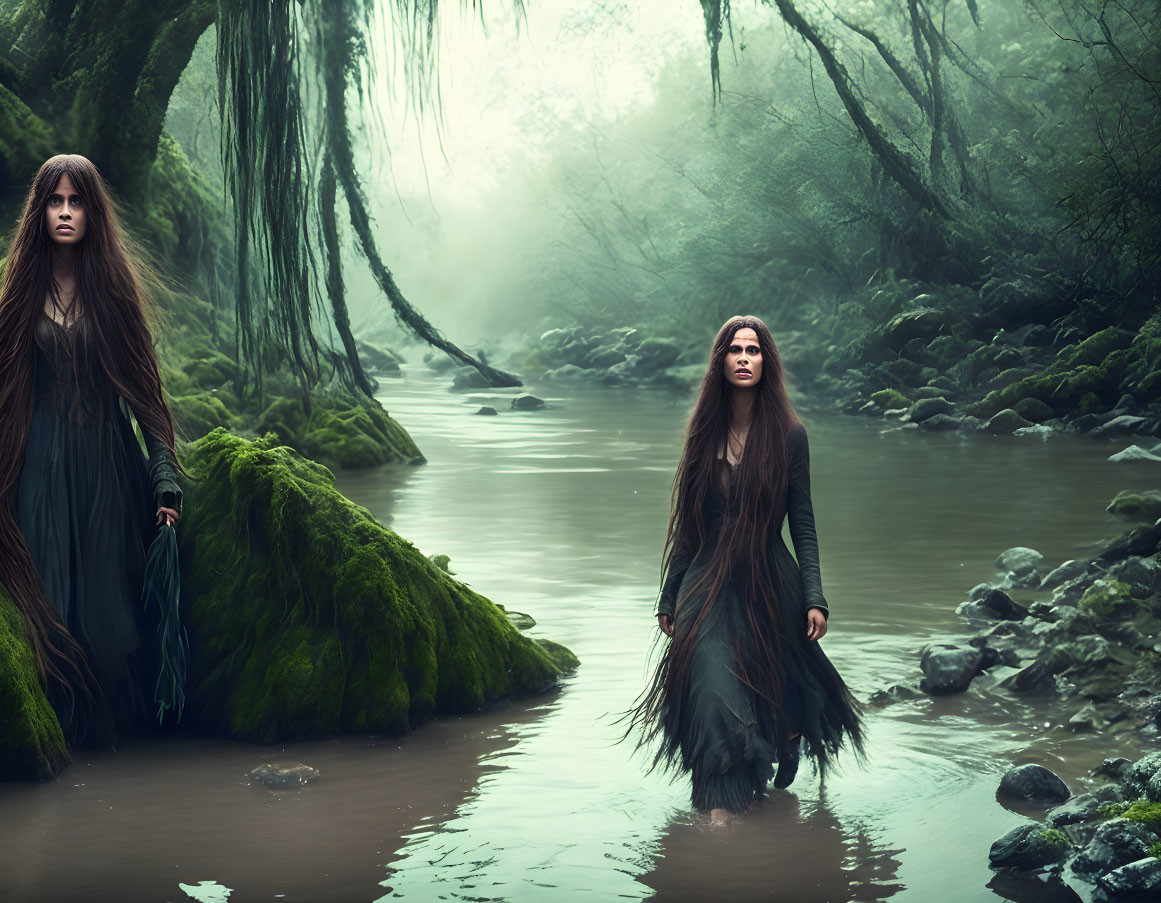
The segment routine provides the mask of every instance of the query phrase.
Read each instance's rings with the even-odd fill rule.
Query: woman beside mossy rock
[[[251,442],[219,428],[181,451],[192,480],[186,486],[181,542],[184,619],[189,632],[191,656],[185,725],[212,733],[259,742],[302,739],[346,732],[402,732],[437,715],[478,710],[501,698],[542,692],[578,665],[575,657],[560,644],[524,637],[499,608],[458,581],[335,489],[330,471],[278,443],[272,435]],[[8,596],[0,596],[0,778],[51,778],[67,764],[68,753]]]
[[[70,747],[114,746],[149,717],[145,698],[157,670],[160,626],[144,613],[145,545],[153,512],[166,531],[183,514],[178,472],[191,474],[181,531],[181,587],[191,652],[186,722],[235,737],[268,742],[352,731],[401,731],[438,713],[476,710],[498,698],[541,691],[578,663],[564,647],[523,637],[499,608],[455,580],[335,490],[330,471],[283,446],[285,441],[347,467],[417,459],[418,451],[403,429],[370,400],[319,392],[309,409],[287,398],[271,400],[257,426],[269,434],[252,442],[218,428],[185,450],[176,464],[174,417],[200,406],[228,413],[230,359],[213,351],[188,357],[153,347],[155,283],[118,222],[100,174],[84,156],[64,155],[46,161],[35,179],[4,267],[0,311],[0,479],[0,778],[50,778],[68,763]],[[207,329],[179,305],[170,321],[183,339]],[[150,453],[147,463],[126,413],[132,411]],[[169,599],[176,605],[178,579],[171,574]],[[208,381],[212,392],[180,394]]]

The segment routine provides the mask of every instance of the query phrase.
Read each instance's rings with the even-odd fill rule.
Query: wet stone
[[[487,406],[481,406],[475,413],[477,415],[492,416],[499,415],[495,408]]]
[[[1056,775],[1045,767],[1034,763],[1011,767],[1002,777],[999,788],[1001,794],[1029,801],[1049,801],[1062,802],[1069,799],[1071,794],[1066,784]]]
[[[1064,583],[1081,576],[1087,571],[1087,562],[1074,559],[1063,563],[1048,573],[1042,580],[1039,588],[1046,589],[1054,589]]]
[[[1056,689],[1056,682],[1051,668],[1045,661],[1035,661],[1001,682],[1002,687],[1015,692],[1052,691]]]
[[[1161,456],[1153,453],[1135,444],[1129,446],[1123,450],[1110,456],[1107,461],[1118,463],[1128,461],[1146,461],[1161,462]]]
[[[1152,778],[1161,771],[1161,750],[1146,754],[1125,770],[1124,787],[1126,794],[1129,798],[1144,796]]]
[[[1095,776],[1099,776],[1111,778],[1119,781],[1124,779],[1133,764],[1132,761],[1125,757],[1110,757],[1103,760],[1101,764],[1091,773]]]
[[[1097,885],[1118,899],[1161,900],[1161,860],[1154,856],[1147,856],[1119,867],[1097,878]]]
[[[1045,817],[1045,823],[1052,827],[1058,828],[1091,820],[1096,816],[1100,801],[1094,793],[1083,793],[1072,797],[1064,803],[1049,811]]]
[[[511,404],[511,409],[523,411],[538,410],[545,407],[545,403],[542,399],[530,394],[521,394],[512,399]]]
[[[1069,845],[1051,842],[1051,835],[1046,839],[1044,827],[1037,822],[1030,822],[1016,827],[994,842],[989,851],[990,864],[994,868],[1010,868],[1022,870],[1033,870],[1059,861],[1065,857],[1069,850]]]
[[[1079,874],[1092,876],[1105,874],[1119,867],[1138,860],[1146,855],[1151,844],[1156,843],[1156,836],[1144,825],[1121,818],[1116,818],[1098,827],[1092,839],[1071,863],[1072,870]]]
[[[961,692],[967,688],[973,678],[978,675],[983,655],[979,650],[969,647],[936,646],[927,648],[922,654],[920,665],[924,675],[921,685],[922,691],[935,695],[943,695]]]

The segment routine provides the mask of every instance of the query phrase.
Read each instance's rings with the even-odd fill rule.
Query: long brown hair
[[[44,593],[27,545],[14,517],[15,497],[34,406],[34,331],[47,299],[59,297],[52,266],[53,243],[45,223],[46,205],[62,176],[68,175],[84,204],[88,230],[74,248],[75,303],[80,305],[95,355],[86,364],[100,374],[129,405],[143,430],[161,439],[172,452],[175,444],[173,419],[164,397],[150,329],[158,314],[148,286],[156,281],[142,253],[131,244],[119,221],[112,198],[96,167],[82,155],[56,155],[44,163],[35,176],[9,249],[0,290],[0,581],[24,616],[26,633],[43,681],[55,681],[70,700],[77,689],[91,704],[99,691],[84,654]],[[73,378],[82,381],[82,362],[78,357]]]
[[[759,661],[748,663],[740,653],[735,657],[739,678],[777,710],[782,708],[782,669],[779,652],[779,618],[774,576],[770,570],[772,533],[784,517],[788,481],[787,436],[800,421],[786,392],[784,368],[772,335],[762,320],[753,316],[734,316],[723,325],[714,339],[705,375],[687,427],[683,451],[673,483],[671,508],[663,557],[663,572],[668,571],[679,548],[692,555],[708,543],[712,545],[708,565],[696,580],[684,582],[677,606],[694,593],[709,589],[696,619],[679,625],[658,666],[651,684],[631,714],[630,726],[645,726],[642,744],[655,741],[667,722],[671,728],[653,763],[676,759],[676,729],[683,715],[680,710],[701,627],[737,562],[747,562],[748,587],[746,613]],[[708,492],[722,485],[731,415],[730,384],[724,376],[725,357],[737,331],[753,328],[761,351],[762,375],[753,389],[754,399],[744,451],[731,480],[729,492],[737,497],[737,514],[728,527],[711,535],[703,512]]]

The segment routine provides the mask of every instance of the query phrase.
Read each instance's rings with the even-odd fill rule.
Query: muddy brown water
[[[0,784],[0,901],[520,901],[591,900],[978,901],[1047,893],[999,879],[986,867],[990,843],[1024,817],[995,801],[999,776],[1012,763],[1045,763],[1080,793],[1101,757],[1142,753],[1140,737],[1073,735],[1063,726],[1070,714],[1048,699],[1013,700],[979,680],[962,696],[895,704],[868,716],[870,766],[848,765],[821,786],[806,763],[789,793],[777,793],[728,830],[712,831],[689,810],[687,782],[645,772],[645,760],[618,742],[614,714],[627,708],[646,680],[668,492],[690,399],[646,391],[599,392],[531,387],[549,403],[541,412],[511,412],[508,393],[449,394],[446,378],[409,366],[403,379],[384,382],[382,400],[425,451],[427,466],[337,474],[340,489],[428,554],[448,554],[457,577],[494,600],[537,619],[531,632],[566,643],[582,660],[582,668],[555,694],[425,726],[408,737],[347,737],[272,747],[166,736],[134,739],[119,752],[84,753],[51,784]],[[997,553],[1016,544],[1037,548],[1054,566],[1123,528],[1102,510],[1118,489],[1156,485],[1155,465],[1105,461],[1120,445],[1073,438],[1049,442],[885,431],[882,423],[806,410],[824,587],[833,612],[824,648],[859,696],[918,675],[917,651],[923,643],[968,636],[953,610],[973,584],[991,578]],[[301,790],[275,792],[247,783],[247,770],[266,761],[313,764],[323,778]],[[484,403],[501,411],[494,417],[473,414]]]

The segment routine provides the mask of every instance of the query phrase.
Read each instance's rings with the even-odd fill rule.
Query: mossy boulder
[[[1161,490],[1123,490],[1116,495],[1105,510],[1119,517],[1134,521],[1140,521],[1152,523],[1161,517]]]
[[[186,512],[181,532],[184,598],[193,660],[188,689],[192,717],[207,728],[239,738],[267,742],[351,732],[400,732],[435,715],[479,710],[497,699],[540,692],[578,664],[565,647],[524,638],[498,607],[453,578],[413,547],[335,490],[331,472],[267,437],[252,442],[217,429],[186,449],[182,460],[195,479],[186,489]]]
[[[392,463],[416,464],[424,461],[422,454],[406,431],[375,401],[345,390],[313,392],[309,413],[299,399],[288,397],[275,398],[258,417],[253,429],[260,435],[273,432],[281,443],[330,468],[360,468]]]
[[[0,779],[31,780],[35,779],[48,780],[60,772],[70,761],[65,740],[56,716],[43,691],[33,654],[26,640],[23,618],[7,593],[0,587]]]
[[[869,397],[879,409],[886,410],[892,409],[911,408],[912,401],[896,389],[884,389],[874,393]]]
[[[1127,348],[1134,338],[1134,334],[1118,327],[1110,327],[1094,334],[1074,345],[1062,349],[1056,357],[1061,370],[1086,365],[1100,365],[1115,351]]]

